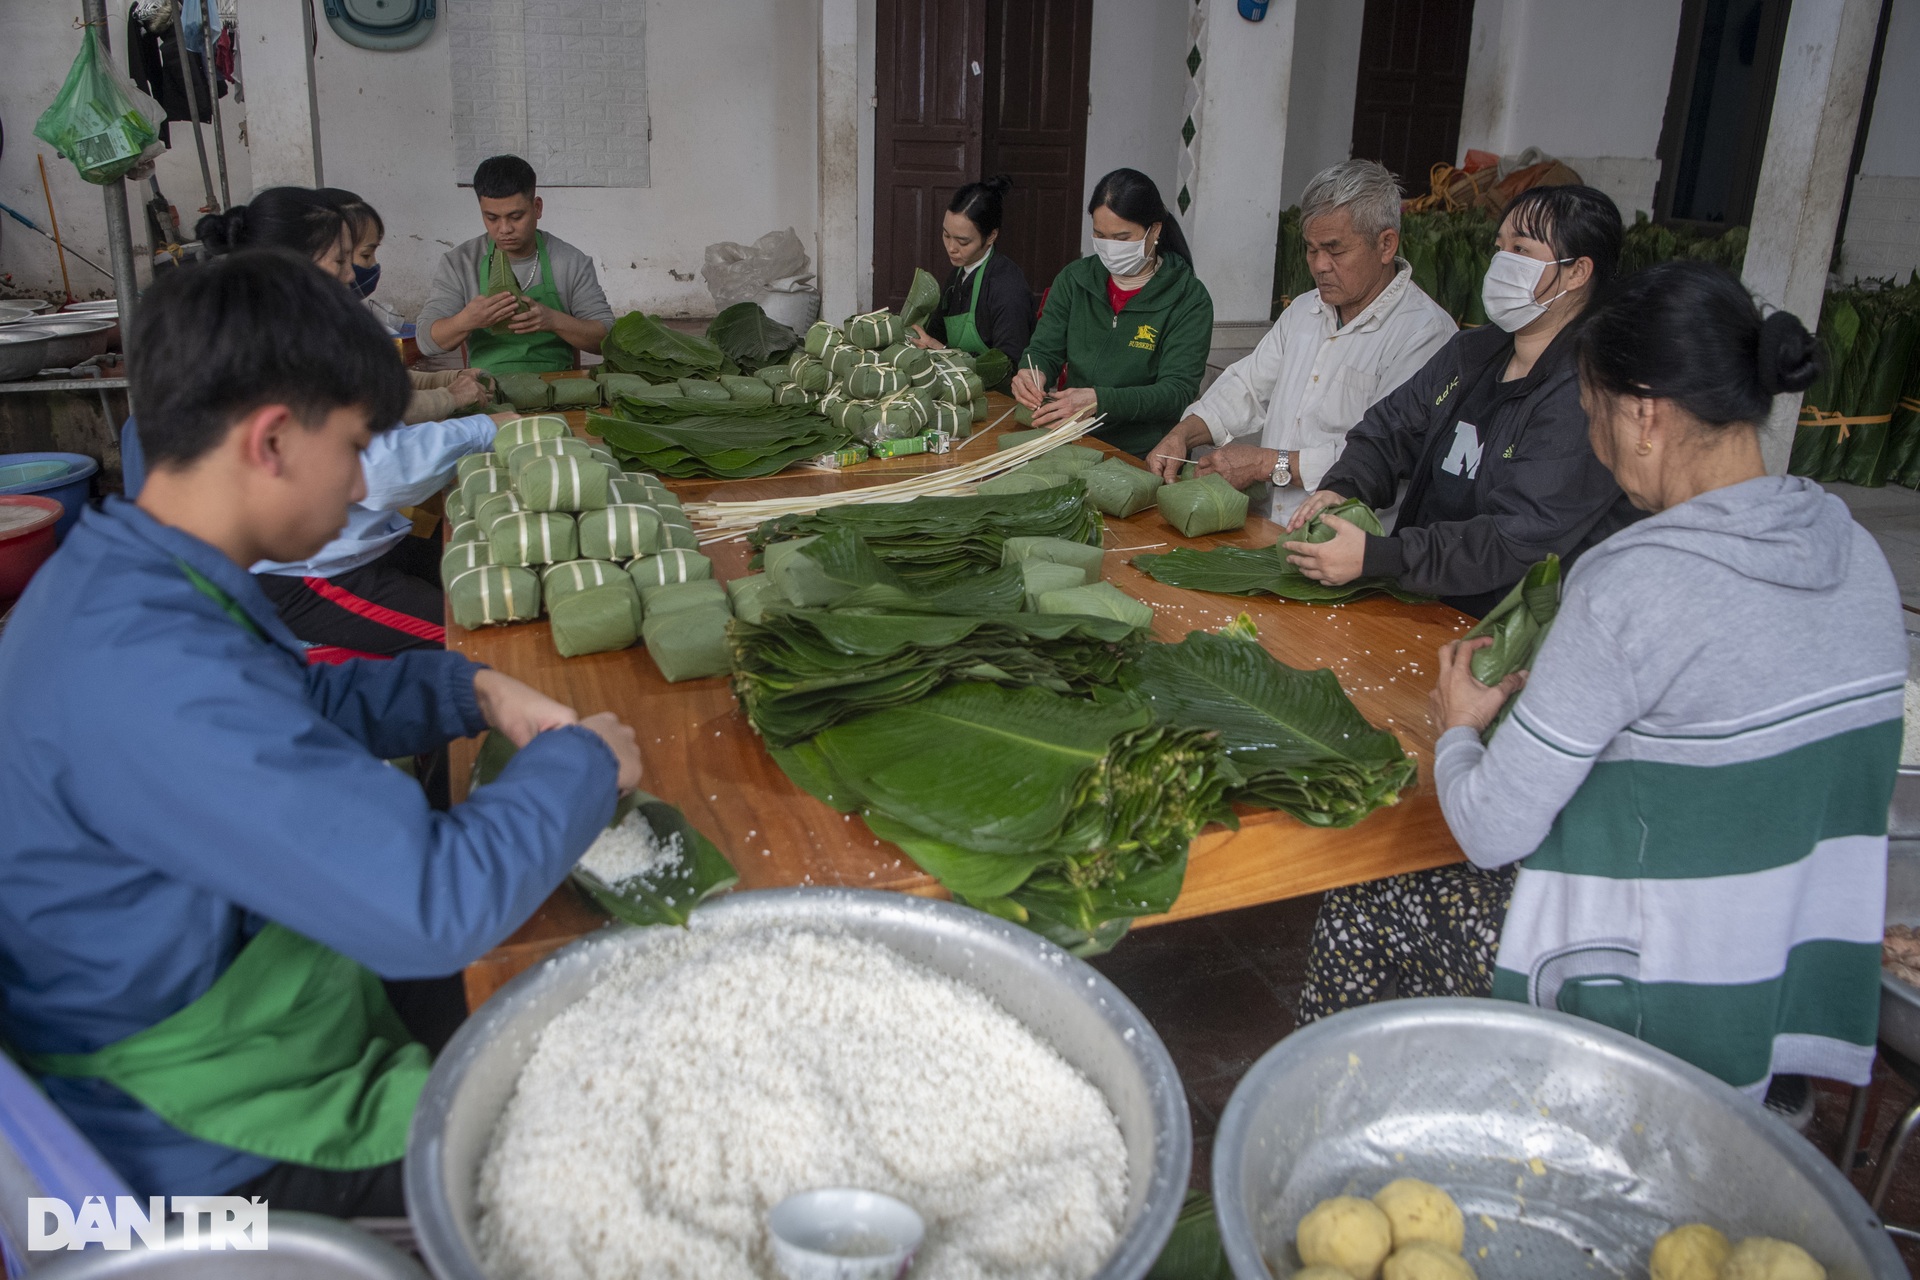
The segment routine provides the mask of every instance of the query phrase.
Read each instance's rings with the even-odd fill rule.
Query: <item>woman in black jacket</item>
[[[1341,457],[1286,527],[1295,532],[1326,508],[1355,497],[1380,510],[1392,506],[1401,483],[1407,485],[1394,531],[1378,538],[1332,516],[1337,535],[1325,544],[1288,543],[1289,559],[1311,578],[1337,586],[1363,576],[1391,577],[1407,590],[1436,596],[1476,617],[1498,602],[1532,565],[1552,552],[1568,560],[1638,517],[1589,444],[1587,417],[1581,405],[1574,352],[1579,321],[1616,270],[1624,232],[1617,208],[1605,194],[1585,186],[1536,187],[1514,198],[1504,213],[1482,297],[1492,324],[1460,333],[1399,389],[1373,406],[1350,433]]]
[[[936,312],[924,327],[915,326],[914,345],[929,349],[953,347],[978,356],[995,347],[1007,355],[1010,370],[1017,367],[1031,336],[1034,320],[1033,296],[1018,265],[995,248],[1003,216],[1003,197],[1013,184],[1003,175],[988,181],[968,184],[955,192],[943,220],[942,237],[952,268]]]

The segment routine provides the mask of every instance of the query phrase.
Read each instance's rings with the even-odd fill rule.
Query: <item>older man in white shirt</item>
[[[1219,474],[1239,489],[1267,480],[1271,487],[1270,517],[1283,523],[1314,489],[1343,449],[1347,433],[1372,405],[1410,377],[1458,331],[1454,319],[1412,282],[1410,264],[1398,256],[1401,192],[1393,175],[1373,161],[1349,160],[1325,169],[1310,182],[1302,199],[1302,232],[1316,289],[1294,299],[1252,353],[1229,367],[1154,450],[1149,464],[1170,481],[1195,447],[1220,446],[1197,462],[1200,474]]]

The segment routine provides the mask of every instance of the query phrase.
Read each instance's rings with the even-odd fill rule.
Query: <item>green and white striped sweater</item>
[[[1756,1094],[1776,1072],[1866,1082],[1877,1028],[1879,951],[1884,912],[1887,815],[1900,741],[1906,651],[1897,592],[1883,555],[1837,501],[1806,480],[1769,477],[1711,492],[1623,530],[1582,557],[1528,685],[1489,748],[1464,728],[1441,738],[1435,772],[1445,815],[1472,861],[1489,868],[1524,859],[1499,946],[1494,994],[1588,1017],[1640,1037]]]

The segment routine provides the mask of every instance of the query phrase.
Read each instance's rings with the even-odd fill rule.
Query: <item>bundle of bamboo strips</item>
[[[791,514],[812,512],[826,507],[855,504],[905,502],[919,497],[967,495],[980,483],[1015,468],[1063,444],[1070,443],[1100,427],[1105,415],[1091,417],[1084,411],[1045,435],[965,464],[887,484],[827,494],[811,494],[784,498],[723,502],[688,502],[683,509],[700,530],[702,545],[740,538],[764,521]]]

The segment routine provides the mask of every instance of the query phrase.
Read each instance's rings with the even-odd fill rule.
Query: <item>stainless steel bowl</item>
[[[0,318],[4,318],[19,315],[29,316],[38,314],[49,310],[53,304],[45,300],[35,299],[0,299]]]
[[[1299,1265],[1292,1240],[1300,1218],[1321,1199],[1340,1194],[1370,1195],[1395,1177],[1424,1178],[1450,1191],[1467,1214],[1467,1259],[1483,1280],[1561,1276],[1644,1277],[1653,1240],[1675,1224],[1705,1220],[1733,1236],[1770,1235],[1799,1243],[1825,1265],[1830,1280],[1896,1280],[1908,1273],[1875,1214],[1821,1153],[1738,1091],[1673,1056],[1593,1022],[1505,1001],[1408,998],[1347,1011],[1297,1031],[1263,1056],[1237,1087],[1221,1121],[1213,1152],[1213,1188],[1226,1251],[1239,1280],[1290,1276]]]
[[[35,317],[31,327],[51,332],[57,336],[48,351],[43,367],[70,368],[94,356],[110,351],[119,335],[118,321],[110,317],[65,314]]]
[[[14,381],[29,378],[48,365],[49,350],[60,335],[50,330],[22,324],[0,326],[0,381]]]
[[[177,1233],[162,1248],[111,1252],[91,1250],[71,1255],[32,1273],[34,1280],[330,1280],[425,1280],[425,1274],[414,1262],[392,1246],[341,1221],[306,1213],[270,1210],[268,1248],[263,1251],[185,1249]]]
[[[766,925],[819,925],[884,945],[911,961],[965,983],[992,998],[1104,1092],[1119,1122],[1129,1157],[1130,1199],[1118,1249],[1092,1280],[1137,1280],[1151,1268],[1171,1232],[1188,1183],[1192,1136],[1182,1085],[1164,1045],[1143,1016],[1110,982],[1086,964],[1024,929],[954,904],[890,893],[833,889],[783,889],[736,893],[697,908],[697,918]],[[475,1247],[475,1185],[491,1135],[543,1027],[594,986],[606,965],[625,951],[648,946],[658,931],[614,926],[570,945],[508,984],[466,1023],[437,1061],[415,1113],[406,1157],[405,1186],[417,1243],[430,1268],[442,1280],[486,1280]]]
[[[104,313],[117,314],[119,303],[118,298],[108,298],[70,303],[63,310],[67,313]]]

